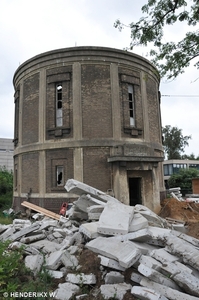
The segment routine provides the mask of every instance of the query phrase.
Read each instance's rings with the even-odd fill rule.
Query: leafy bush
[[[33,291],[36,292],[46,292],[54,289],[54,285],[52,279],[49,274],[47,270],[43,266],[41,271],[35,276],[32,271],[26,268],[24,261],[24,252],[23,248],[13,250],[8,247],[11,242],[7,241],[5,242],[0,242],[0,295],[6,292],[8,296],[6,299],[10,300],[9,296],[11,293],[20,292],[18,291],[27,292]],[[42,298],[40,297],[34,297],[34,299],[39,300]]]
[[[11,207],[13,195],[13,175],[12,171],[9,171],[4,168],[0,168],[0,209],[5,209]]]

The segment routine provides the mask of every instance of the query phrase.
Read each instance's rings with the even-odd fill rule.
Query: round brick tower
[[[15,90],[14,177],[14,209],[20,209],[20,203],[28,198],[30,202],[50,210],[58,212],[63,201],[71,201],[77,196],[66,193],[64,186],[67,179],[73,178],[101,190],[112,194],[123,203],[131,205],[142,204],[155,211],[159,207],[160,193],[164,188],[163,183],[162,165],[163,157],[159,91],[159,76],[156,69],[149,61],[138,55],[125,51],[110,48],[98,47],[73,47],[46,52],[29,59],[16,70],[13,81]]]

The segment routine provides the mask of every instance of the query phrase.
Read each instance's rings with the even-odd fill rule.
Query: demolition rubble
[[[31,220],[15,219],[11,225],[0,225],[0,241],[11,240],[9,248],[13,249],[24,246],[25,265],[33,271],[35,275],[40,271],[43,265],[48,269],[51,276],[62,280],[55,291],[55,299],[63,300],[72,299],[129,299],[124,296],[129,293],[136,299],[163,300],[169,299],[176,300],[199,300],[199,240],[186,234],[184,224],[173,224],[160,217],[142,205],[128,206],[121,203],[116,199],[94,188],[70,178],[66,183],[65,188],[67,192],[78,195],[77,199],[66,212],[64,216],[55,214],[36,206],[32,207],[30,201],[23,204],[38,213],[33,214]],[[90,251],[96,255],[101,263],[99,269],[102,285],[96,286],[97,276],[93,273],[82,273],[78,258],[81,251]],[[130,272],[130,281],[125,282],[125,272]],[[88,294],[82,292],[82,286],[88,286]]]

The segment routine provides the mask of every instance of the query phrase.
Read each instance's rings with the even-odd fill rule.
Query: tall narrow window
[[[129,108],[130,120],[130,124],[131,126],[135,126],[135,122],[134,109],[134,96],[133,85],[129,84],[128,87],[128,92]]]
[[[64,184],[64,167],[62,166],[57,166],[56,169],[56,176],[57,186],[63,186]]]
[[[62,100],[62,84],[60,83],[56,85],[56,126],[59,127],[63,126],[63,117]]]

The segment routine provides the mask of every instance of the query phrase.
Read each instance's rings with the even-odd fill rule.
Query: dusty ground
[[[185,222],[185,226],[187,226],[187,234],[196,238],[199,239],[199,204],[194,203],[190,202],[186,202],[184,201],[180,202],[177,200],[173,198],[167,198],[169,199],[165,199],[161,204],[161,208],[162,207],[160,212],[159,215],[164,218],[170,218]]]

